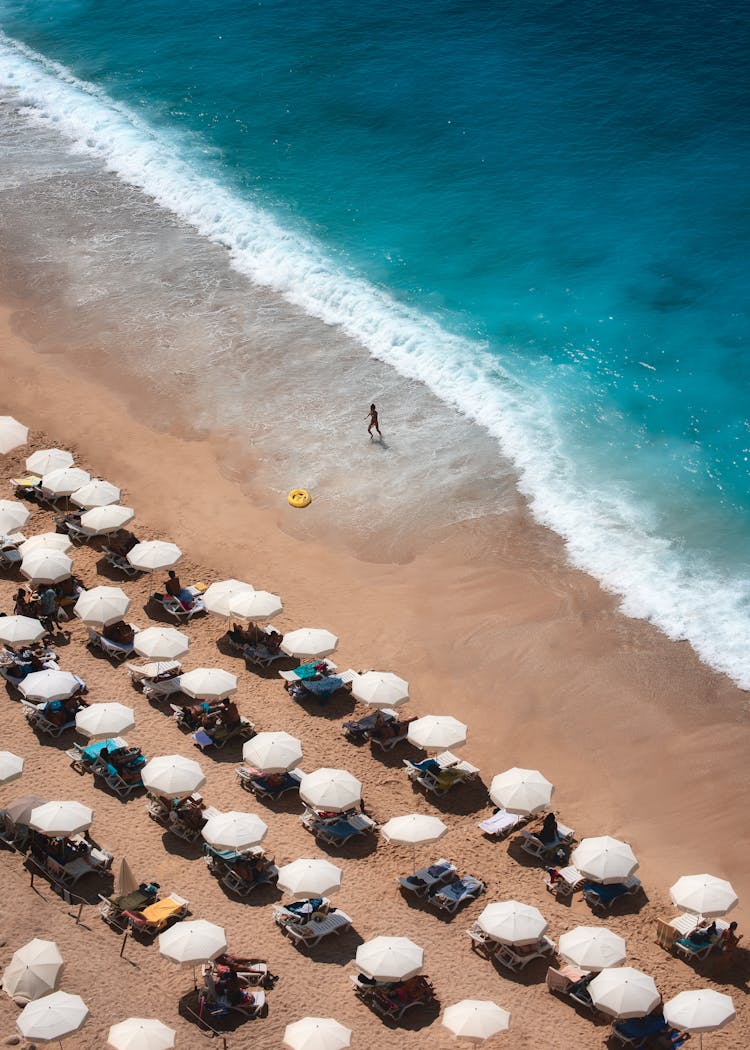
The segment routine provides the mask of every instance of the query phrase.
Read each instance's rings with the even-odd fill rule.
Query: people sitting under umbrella
[[[132,644],[135,636],[134,629],[122,619],[112,624],[108,625],[103,629],[102,634],[105,639],[123,645],[127,645]]]

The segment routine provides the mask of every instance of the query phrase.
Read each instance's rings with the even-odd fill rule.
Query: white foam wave
[[[98,158],[106,168],[230,252],[233,266],[253,281],[277,292],[292,304],[341,330],[403,375],[419,381],[493,435],[518,472],[519,486],[537,519],[564,537],[571,562],[598,578],[605,588],[620,596],[625,614],[652,621],[673,639],[687,639],[707,663],[731,676],[742,688],[750,689],[750,658],[746,642],[750,630],[750,581],[723,578],[703,564],[693,563],[651,527],[648,508],[579,478],[555,424],[553,410],[534,389],[527,391],[484,346],[450,334],[437,323],[334,264],[317,244],[282,226],[272,215],[204,176],[137,115],[63,68],[0,34],[0,85],[17,93],[30,118],[54,126],[74,147]]]

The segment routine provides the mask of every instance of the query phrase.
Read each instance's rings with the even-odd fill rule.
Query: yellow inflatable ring
[[[288,501],[290,505],[296,508],[303,508],[308,506],[312,502],[311,497],[307,491],[303,489],[294,489],[289,492]]]

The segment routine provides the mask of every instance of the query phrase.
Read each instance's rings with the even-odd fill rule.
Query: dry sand
[[[734,1025],[706,1040],[708,1046],[743,1047],[750,1043],[745,994],[750,966],[745,952],[727,975],[717,959],[696,970],[654,945],[655,917],[673,914],[667,888],[680,874],[707,870],[731,879],[744,902],[748,899],[746,792],[747,696],[702,665],[687,644],[670,642],[647,624],[625,619],[591,579],[566,567],[559,542],[524,514],[457,527],[406,565],[360,562],[315,535],[315,503],[303,523],[285,503],[272,512],[256,509],[247,490],[216,466],[222,435],[198,441],[151,429],[137,418],[134,390],[115,392],[68,368],[65,359],[38,356],[13,333],[9,311],[0,321],[1,413],[10,412],[34,428],[29,446],[3,458],[3,477],[10,477],[34,447],[70,447],[81,466],[122,486],[124,502],[137,508],[135,529],[141,538],[162,537],[180,544],[182,582],[237,576],[284,596],[280,627],[325,626],[340,634],[339,667],[391,669],[411,680],[410,713],[452,712],[470,724],[465,757],[481,767],[484,782],[509,765],[538,766],[556,783],[555,810],[580,836],[610,833],[632,842],[647,898],[616,912],[607,924],[627,937],[629,963],[653,974],[665,999],[686,988],[719,987],[732,993],[739,1013]],[[225,925],[232,950],[264,956],[281,979],[268,995],[269,1017],[240,1025],[228,1038],[229,1047],[280,1046],[284,1025],[305,1015],[331,1015],[354,1029],[354,1047],[447,1047],[454,1043],[434,1013],[407,1012],[403,1026],[391,1030],[353,997],[346,966],[360,941],[380,933],[409,935],[426,949],[426,967],[443,1007],[465,997],[493,999],[513,1012],[511,1031],[501,1039],[509,1048],[605,1046],[610,1030],[547,993],[541,962],[516,978],[472,954],[465,931],[487,902],[512,897],[541,907],[553,938],[578,924],[600,923],[578,896],[567,906],[545,893],[542,869],[520,860],[514,843],[488,843],[475,825],[492,811],[484,788],[460,790],[437,802],[414,792],[401,768],[402,750],[387,758],[345,742],[339,726],[353,704],[301,707],[289,700],[276,674],[258,675],[216,648],[224,623],[210,616],[190,623],[191,650],[183,666],[222,665],[239,674],[238,706],[261,729],[285,729],[303,739],[305,770],[327,765],[346,767],[363,780],[367,809],[378,822],[415,810],[444,814],[450,832],[436,848],[419,851],[422,863],[443,855],[488,883],[487,894],[448,922],[404,900],[394,880],[411,867],[411,852],[376,840],[339,851],[346,878],[336,903],[353,917],[355,933],[324,943],[305,957],[280,935],[270,912],[278,893],[259,891],[241,903],[224,894],[195,850],[148,820],[142,795],[121,801],[71,770],[63,750],[76,738],[38,739],[10,698],[6,699],[1,746],[26,756],[24,778],[0,790],[0,801],[31,793],[80,799],[94,808],[93,838],[130,862],[137,878],[152,878],[190,899],[192,913]],[[205,1037],[177,1015],[177,1000],[191,988],[191,976],[160,957],[156,947],[129,942],[121,961],[118,940],[89,905],[76,926],[70,910],[40,879],[32,890],[19,856],[0,854],[0,966],[32,935],[56,938],[67,962],[63,987],[84,997],[92,1014],[83,1030],[64,1044],[72,1050],[105,1046],[108,1025],[129,1015],[156,1016],[177,1028],[180,1047],[202,1047]],[[126,671],[87,651],[83,624],[72,623],[69,643],[60,647],[60,665],[85,677],[92,701],[116,699],[136,706],[137,724],[127,738],[149,755],[195,752],[171,719],[132,688]],[[299,803],[265,806],[242,792],[235,778],[239,748],[200,758],[207,775],[206,802],[221,809],[248,808],[268,821],[267,851],[280,863],[322,852],[299,823]],[[110,581],[96,551],[75,550],[76,571],[88,586]],[[129,620],[147,626],[144,604],[156,581],[146,578],[121,584],[133,599]],[[13,1032],[17,1009],[6,996],[0,998],[0,1040]],[[0,578],[0,609],[9,611],[17,578]],[[51,516],[35,510],[25,534],[47,531]],[[109,886],[78,883],[92,901]],[[743,902],[735,915],[746,926]]]

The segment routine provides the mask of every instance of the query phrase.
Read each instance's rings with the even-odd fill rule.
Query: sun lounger
[[[67,888],[73,885],[81,878],[91,874],[102,874],[108,871],[114,859],[112,854],[92,844],[79,835],[69,837],[68,843],[69,857],[63,860],[41,851],[32,846],[32,856],[36,861],[53,880]]]
[[[578,1006],[590,1011],[595,1009],[590,997],[585,994],[578,994],[573,990],[576,982],[587,976],[587,971],[583,970],[571,965],[567,965],[559,970],[549,965],[546,976],[546,983],[549,991],[559,996],[565,997]]]
[[[238,977],[253,986],[264,985],[269,977],[269,970],[267,962],[261,959],[250,959],[244,961],[235,968]],[[212,962],[202,964],[201,971],[204,980],[207,974],[211,976],[214,981],[227,971],[228,967]]]
[[[274,883],[278,877],[278,869],[273,862],[265,857],[262,849],[254,849],[243,851],[220,850],[204,842],[203,851],[205,860],[209,870],[226,889],[241,896],[246,896],[256,888]],[[247,876],[245,868],[252,869],[252,877]]]
[[[555,869],[557,878],[550,874],[547,875],[545,882],[546,889],[557,898],[567,898],[584,884],[585,878],[580,871],[573,866],[566,866],[566,867]]]
[[[517,972],[523,969],[534,960],[547,957],[555,953],[556,949],[555,943],[544,935],[535,944],[523,946],[499,944],[497,950],[493,953],[493,957],[497,962],[513,972]]]
[[[306,923],[289,921],[285,916],[286,910],[279,906],[274,906],[274,919],[284,934],[288,936],[297,947],[313,947],[326,937],[335,934],[339,934],[352,926],[352,919],[345,913],[338,909],[329,912],[325,914],[315,915]]]
[[[313,663],[301,664],[296,669],[279,671],[278,674],[287,683],[292,684],[298,681],[314,678],[317,673],[314,668],[321,665],[325,665],[328,673],[333,675],[337,669],[337,665],[328,659],[324,659]]]
[[[345,721],[342,726],[343,734],[353,742],[359,744],[366,742],[370,737],[371,730],[375,727],[378,714],[389,724],[398,721],[398,715],[394,709],[384,708],[368,714],[359,719]]]
[[[68,521],[61,524],[74,544],[79,546],[87,543],[97,535],[94,531],[72,521]]]
[[[499,809],[492,816],[481,822],[477,825],[482,831],[487,836],[499,839],[505,838],[510,832],[518,828],[528,820],[528,817],[509,813],[503,809]]]
[[[488,959],[494,957],[499,947],[499,942],[492,938],[475,922],[466,932],[471,941],[471,946],[472,950]]]
[[[99,895],[99,909],[102,919],[117,931],[122,932],[128,924],[127,918],[123,916],[124,911],[138,912],[156,901],[158,896],[158,885],[152,882],[128,894],[106,897]]]
[[[632,876],[622,883],[602,884],[587,881],[583,883],[583,897],[592,909],[608,912],[617,901],[627,896],[637,895],[641,890],[640,880],[636,876]]]
[[[177,661],[152,662],[144,665],[127,664],[126,666],[131,679],[136,686],[140,687],[144,695],[150,700],[160,700],[179,693],[181,689],[181,664]],[[169,674],[176,670],[177,674]]]
[[[281,783],[270,782],[267,776],[251,767],[241,766],[235,772],[242,787],[254,793],[256,797],[274,799],[279,798],[288,791],[299,792],[299,787],[304,771],[298,767],[282,775]]]
[[[432,893],[428,893],[429,902],[439,909],[454,914],[459,906],[467,901],[476,899],[486,888],[485,883],[471,876],[466,876],[445,884]]]
[[[319,839],[335,849],[341,847],[352,838],[374,831],[377,827],[376,823],[364,814],[349,815],[328,823],[315,818],[315,814],[305,813],[301,818],[303,825]]]
[[[557,821],[558,836],[553,842],[543,842],[532,829],[521,829],[521,848],[529,855],[547,861],[553,857],[558,850],[563,849],[567,850],[576,838],[574,830]]]
[[[0,546],[0,569],[7,570],[12,570],[20,567],[22,560],[22,556],[19,550],[13,545]]]
[[[434,864],[419,870],[412,876],[398,878],[397,880],[402,889],[421,897],[426,897],[430,891],[434,890],[454,878],[457,870],[455,865],[445,858],[441,858]]]
[[[206,612],[204,603],[199,591],[195,588],[186,588],[194,594],[193,603],[190,607],[186,608],[179,599],[164,593],[154,593],[150,598],[158,605],[178,623],[188,624],[194,616]]]
[[[75,727],[75,716],[62,724],[53,723],[46,714],[47,702],[33,703],[22,698],[21,702],[24,715],[31,726],[37,731],[51,736],[55,738],[59,737],[62,733]]]
[[[440,796],[445,794],[459,784],[475,778],[479,772],[478,767],[458,758],[450,752],[444,752],[432,758],[428,758],[417,763],[407,759],[403,760],[409,778],[430,792]]]
[[[356,987],[356,995],[382,1017],[399,1021],[407,1010],[420,1005],[428,1005],[436,1000],[434,989],[427,977],[421,975],[401,982],[369,985],[360,983]]]
[[[613,1021],[612,1036],[621,1045],[639,1048],[651,1045],[653,1040],[662,1037],[668,1037],[673,1047],[681,1047],[683,1040],[677,1031],[668,1025],[661,1010],[659,1013],[622,1021]]]
[[[266,1010],[266,996],[264,990],[247,988],[243,990],[243,997],[241,1001],[231,1000],[221,990],[220,982],[215,979],[213,970],[209,969],[203,971],[205,989],[200,998],[199,1012],[201,1016],[216,1019],[226,1015],[231,1012],[237,1012],[251,1019],[258,1016]]]
[[[142,570],[138,569],[131,564],[126,557],[112,550],[105,545],[103,549],[104,558],[106,562],[118,571],[131,578],[142,575]]]
[[[118,642],[105,638],[103,634],[88,626],[88,645],[92,648],[100,648],[109,658],[115,662],[119,662],[134,654],[134,642],[124,643]],[[129,625],[136,634],[139,630],[134,624]]]
[[[112,751],[128,745],[124,738],[118,737],[98,741],[85,746],[75,743],[72,748],[66,751],[66,755],[70,758],[72,767],[80,774],[87,772],[103,775],[106,771],[108,763],[101,756],[102,750]]]
[[[123,910],[122,914],[126,919],[132,934],[141,937],[154,937],[188,914],[189,901],[173,893],[167,897],[157,901],[140,910]]]
[[[213,807],[204,807],[201,812],[202,820],[200,826],[196,827],[186,822],[175,808],[168,805],[165,800],[158,796],[149,794],[147,805],[147,811],[149,816],[163,827],[185,841],[194,843],[200,839],[202,827],[209,818],[220,813]],[[195,794],[189,797],[199,806],[202,802],[200,795]]]

